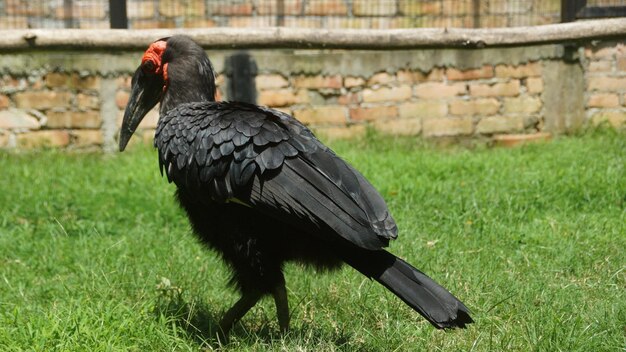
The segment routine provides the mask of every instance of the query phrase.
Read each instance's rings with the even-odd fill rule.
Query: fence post
[[[586,6],[587,0],[561,0],[561,23],[568,22],[572,22],[576,20],[579,11]]]
[[[126,8],[127,2],[126,0],[109,0],[110,25],[110,28],[123,29],[128,28],[127,7]]]
[[[481,24],[480,23],[480,0],[473,0],[472,3],[473,20],[473,24],[474,28],[480,28]]]
[[[64,0],[63,3],[63,7],[64,27],[67,28],[73,28],[73,1],[71,0]]]

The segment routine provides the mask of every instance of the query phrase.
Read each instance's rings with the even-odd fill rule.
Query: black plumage
[[[160,167],[170,181],[176,183],[178,200],[187,213],[195,233],[210,247],[220,253],[233,270],[232,282],[242,292],[242,298],[225,315],[220,324],[225,333],[265,294],[272,294],[275,300],[281,329],[288,329],[289,317],[282,266],[288,261],[298,261],[324,268],[336,268],[343,262],[381,283],[438,328],[463,327],[472,321],[466,306],[443,288],[411,265],[382,249],[397,236],[397,227],[382,197],[362,175],[319,141],[309,129],[287,114],[267,108],[243,103],[214,101],[215,88],[212,68],[203,50],[186,36],[176,36],[155,42],[144,56],[144,61],[133,77],[131,98],[125,114],[120,140],[122,151],[141,119],[157,102],[161,101],[160,116],[155,137]]]

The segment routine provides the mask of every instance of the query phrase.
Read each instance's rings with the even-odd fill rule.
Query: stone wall
[[[586,84],[585,99],[585,118],[595,124],[606,123],[615,127],[626,126],[626,43],[603,43],[596,46],[585,48],[583,64]]]
[[[533,135],[539,132],[564,133],[573,131],[588,123],[607,123],[618,128],[626,126],[626,47],[624,41],[612,41],[580,48],[567,48],[560,45],[550,45],[489,49],[439,49],[383,51],[307,50],[250,50],[259,71],[255,81],[259,103],[291,113],[326,139],[364,135],[370,127],[385,133],[433,138],[478,139],[489,140],[502,135],[519,134]],[[142,52],[41,51],[4,53],[0,55],[0,148],[62,147],[115,150],[117,133],[130,88],[130,78],[140,59]],[[227,99],[224,63],[233,51],[208,51],[217,71],[221,96]],[[151,139],[159,115],[154,110],[145,119],[135,141]]]
[[[276,26],[318,28],[379,28],[452,27],[501,27],[558,23],[560,18],[560,0],[481,0],[477,9],[472,0],[286,0],[280,17],[279,0],[128,0],[127,5],[129,29],[156,28],[258,27]],[[109,28],[108,1],[100,0],[72,0],[73,6],[66,8],[63,1],[53,0],[0,0],[0,28],[10,29],[29,28],[83,28]]]

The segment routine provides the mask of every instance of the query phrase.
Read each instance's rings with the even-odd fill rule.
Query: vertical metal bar
[[[567,22],[571,22],[576,20],[578,12],[587,5],[587,0],[561,0],[561,23]]]
[[[480,18],[480,1],[482,0],[473,0],[472,4],[473,18],[473,27],[475,28],[479,28],[481,27]]]
[[[109,0],[110,27],[111,28],[124,29],[128,28],[127,7],[127,0]]]
[[[67,28],[73,28],[73,0],[64,0],[63,2],[64,14],[64,27]]]
[[[276,25],[281,27],[284,26],[285,20],[285,0],[277,0],[277,14],[276,18],[277,22]]]

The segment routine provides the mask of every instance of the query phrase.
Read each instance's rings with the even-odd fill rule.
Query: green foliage
[[[626,316],[626,138],[622,133],[594,132],[572,138],[559,138],[552,142],[511,149],[436,148],[407,139],[393,140],[373,135],[362,141],[335,143],[332,147],[363,172],[384,195],[400,227],[400,237],[389,249],[425,271],[464,301],[472,310],[476,322],[467,330],[438,332],[387,291],[348,268],[332,273],[321,273],[295,265],[286,266],[293,330],[284,337],[279,336],[273,302],[266,298],[237,325],[227,345],[214,340],[215,325],[223,311],[238,298],[226,285],[228,272],[215,254],[207,251],[192,237],[185,217],[172,198],[174,187],[159,176],[155,151],[144,147],[117,155],[69,154],[51,151],[21,154],[0,153],[0,350],[183,350],[214,349],[256,351],[262,350],[371,351],[414,350],[615,351],[625,347]]]

